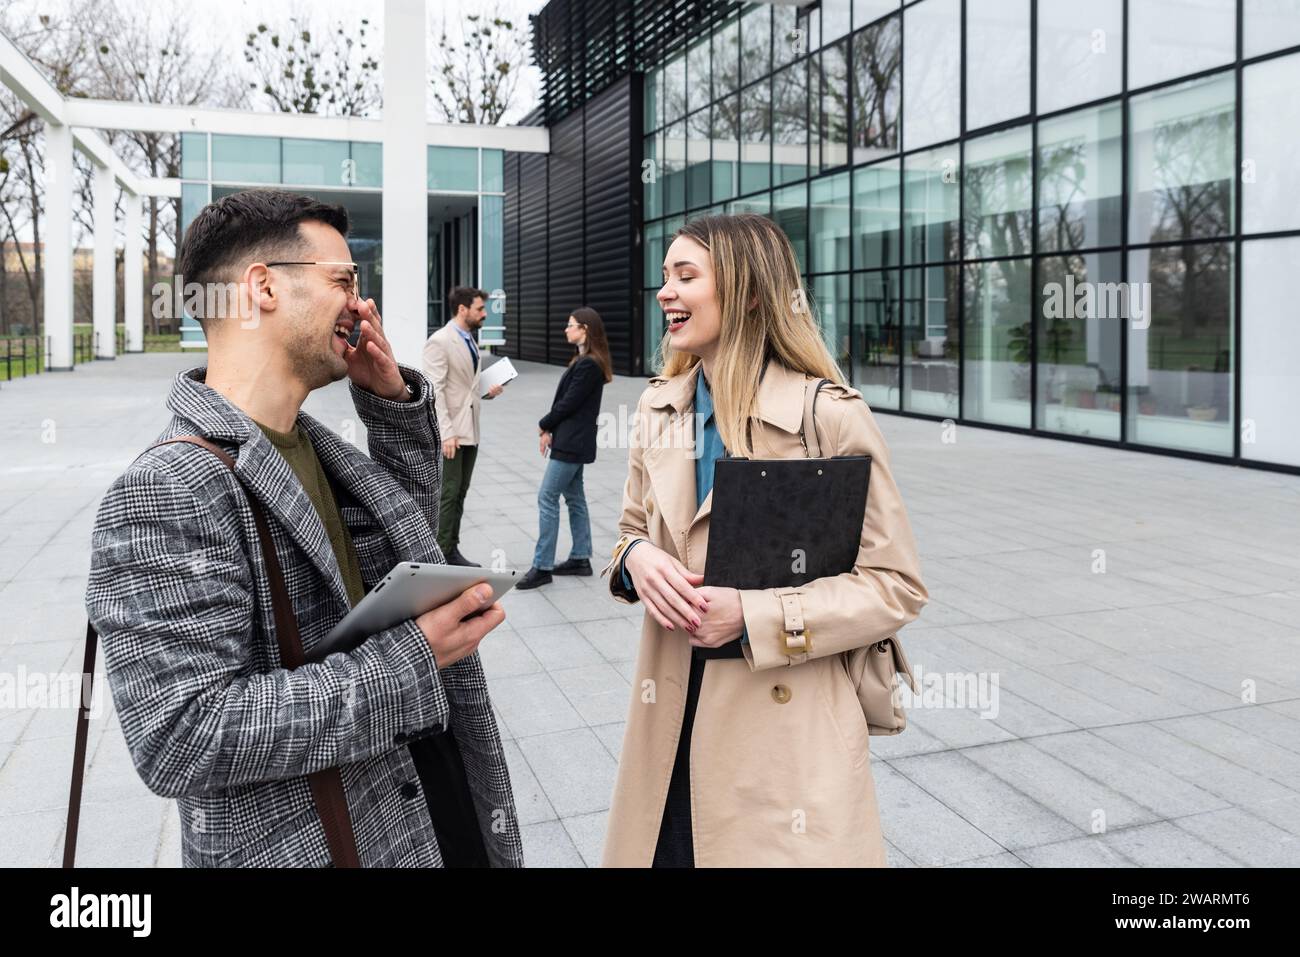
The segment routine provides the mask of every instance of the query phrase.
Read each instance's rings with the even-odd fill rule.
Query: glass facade
[[[828,346],[872,407],[1136,446],[1300,467],[1300,440],[1287,424],[1300,416],[1300,336],[1283,279],[1300,249],[1300,201],[1290,164],[1300,117],[1300,0],[1095,0],[1085,11],[1067,0],[825,0],[811,7],[750,3],[691,36],[645,75],[644,167],[658,171],[643,194],[645,363],[650,369],[664,330],[654,296],[664,250],[683,221],[715,211],[750,211],[771,217],[791,237]]]
[[[382,195],[383,153],[381,143],[181,133],[181,224],[182,232],[209,201],[250,186],[281,186],[346,206],[353,222],[348,242],[361,269],[361,295],[375,300],[382,311]],[[430,194],[448,197],[450,213],[430,203],[430,255],[439,277],[449,270],[455,282],[474,283],[491,292],[504,286],[504,152],[496,149],[428,146],[428,186]],[[188,317],[182,324],[182,344],[203,345],[202,330]],[[442,291],[430,290],[430,328],[442,323]]]

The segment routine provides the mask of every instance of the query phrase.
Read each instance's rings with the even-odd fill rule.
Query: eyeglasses
[[[352,273],[350,291],[353,297],[360,298],[359,265],[354,262],[332,261],[285,261],[265,263],[266,267],[291,266],[316,266],[349,267]]]

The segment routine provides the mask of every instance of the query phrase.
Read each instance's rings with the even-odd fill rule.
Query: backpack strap
[[[264,508],[240,481],[252,510],[271,591],[276,635],[282,666],[292,670],[305,663],[305,654],[280,563],[276,554]],[[307,777],[335,867],[358,868],[360,863],[340,770],[336,767],[312,772]],[[82,701],[79,708],[65,842],[63,866],[70,869],[74,864],[81,797],[83,787],[90,704],[93,688],[95,655],[98,635],[88,620],[84,665]],[[197,436],[185,435],[158,442],[144,451],[175,443],[189,443],[213,453],[238,478],[234,459],[216,444]]]

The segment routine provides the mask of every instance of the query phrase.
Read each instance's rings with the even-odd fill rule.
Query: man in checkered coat
[[[151,791],[178,799],[186,866],[327,866],[334,863],[306,775],[339,767],[361,866],[522,866],[520,835],[504,754],[478,653],[477,642],[505,616],[469,590],[446,606],[373,635],[355,649],[289,670],[280,663],[268,578],[245,488],[264,509],[307,655],[367,590],[399,561],[444,562],[436,540],[440,486],[440,443],[431,389],[421,371],[396,363],[372,300],[361,300],[347,244],[347,211],[281,190],[252,190],[223,198],[205,208],[187,230],[177,271],[187,282],[233,284],[222,308],[199,315],[209,346],[209,365],[177,375],[167,402],[174,416],[159,439],[195,434],[234,457],[238,478],[210,451],[182,442],[144,452],[108,490],[97,515],[86,609],[103,642],[107,675],[133,761]],[[299,410],[308,392],[347,375],[357,416],[368,432],[369,457]]]

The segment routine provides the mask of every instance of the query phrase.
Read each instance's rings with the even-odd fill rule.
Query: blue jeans
[[[533,561],[534,568],[548,571],[554,568],[559,525],[559,497],[563,495],[568,507],[572,543],[571,560],[590,559],[592,552],[591,533],[588,510],[583,485],[583,464],[563,462],[550,458],[538,495],[539,521],[539,537]]]

